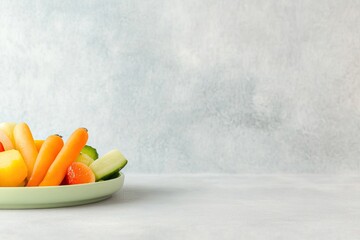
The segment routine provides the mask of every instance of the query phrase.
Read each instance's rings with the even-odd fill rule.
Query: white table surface
[[[294,175],[133,175],[126,175],[124,188],[110,199],[98,203],[68,208],[24,210],[0,210],[0,239],[62,239],[101,239],[105,240],[114,239],[287,239],[347,239],[360,239],[360,177],[352,176]]]

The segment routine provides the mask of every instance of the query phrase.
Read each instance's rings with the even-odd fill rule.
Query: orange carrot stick
[[[35,145],[38,151],[39,153],[40,151],[40,149],[43,144],[45,141],[46,140],[34,140]]]
[[[28,169],[28,174],[27,178],[30,178],[38,154],[31,131],[29,127],[26,123],[19,123],[15,125],[14,132],[13,132],[15,143],[15,147],[21,154],[23,158],[24,159]]]
[[[40,150],[36,160],[32,174],[27,184],[27,186],[38,186],[44,178],[49,168],[62,148],[64,144],[63,140],[62,140],[61,136],[57,135],[52,135],[47,138],[42,145],[41,150]],[[36,139],[35,142],[36,144]]]
[[[88,134],[87,129],[83,128],[79,128],[73,132],[73,133],[66,142],[64,146],[61,150],[48,170],[43,180],[39,186],[53,186],[60,185],[66,174],[67,168],[75,161],[83,147],[85,146],[88,139]]]
[[[2,144],[4,149],[6,150],[10,150],[14,149],[14,146],[10,138],[4,131],[0,129],[0,141]]]

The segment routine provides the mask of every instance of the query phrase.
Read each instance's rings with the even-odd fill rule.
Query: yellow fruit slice
[[[9,151],[0,152],[0,187],[16,187],[21,185],[26,178],[28,172],[27,167],[19,151],[15,150],[7,150]]]

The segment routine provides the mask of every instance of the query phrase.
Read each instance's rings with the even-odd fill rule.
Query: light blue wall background
[[[102,153],[117,147],[131,160],[126,172],[166,172],[291,173],[360,173],[360,1],[341,0],[299,1],[285,0],[201,1],[140,1],[0,1],[0,121],[27,121],[38,139],[53,133],[59,133],[67,137],[72,130],[85,125],[90,131],[90,142]]]

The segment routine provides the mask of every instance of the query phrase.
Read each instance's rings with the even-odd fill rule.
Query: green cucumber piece
[[[108,180],[116,178],[120,176],[120,174],[119,170],[116,170],[116,171],[106,176],[105,176],[100,180]]]
[[[119,151],[115,149],[109,152],[98,159],[91,164],[90,167],[94,173],[97,181],[103,178],[104,177],[108,176],[113,173],[122,169],[127,163],[127,161],[120,151]]]
[[[88,145],[85,145],[81,151],[81,153],[83,153],[87,155],[93,159],[94,160],[98,159],[98,154],[96,149]]]
[[[79,155],[75,161],[78,162],[84,163],[85,165],[90,166],[94,161],[91,157],[86,154],[80,152],[80,154]]]

